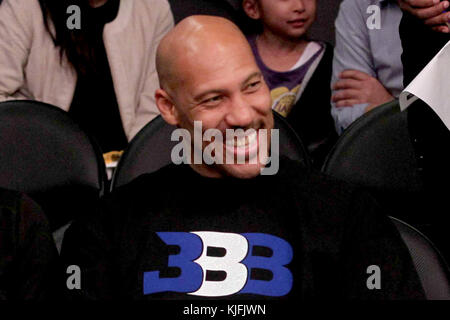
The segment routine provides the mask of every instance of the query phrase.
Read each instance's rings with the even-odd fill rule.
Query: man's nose
[[[231,99],[229,108],[227,114],[225,118],[227,125],[231,127],[242,128],[249,128],[254,119],[254,112],[251,104],[246,98],[243,94],[238,94]]]

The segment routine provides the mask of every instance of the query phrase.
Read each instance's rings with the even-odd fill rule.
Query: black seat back
[[[429,300],[450,300],[449,268],[446,262],[443,258],[440,253],[430,240],[415,228],[398,219],[391,217],[392,220],[409,250],[415,267],[425,292],[426,298]]]
[[[330,153],[325,162],[322,170],[331,175],[353,183],[360,184],[365,186],[398,192],[416,192],[422,190],[422,183],[418,172],[418,168],[407,126],[407,117],[406,112],[401,112],[397,101],[392,102],[376,108],[361,117],[345,130]]]
[[[371,191],[383,206],[391,208],[392,212],[396,217],[410,222],[415,226],[428,224],[427,217],[423,214],[425,204],[423,186],[417,162],[408,129],[406,112],[401,112],[397,100],[380,106],[365,114],[353,123],[340,137],[325,161],[322,171],[330,175],[363,187]]]
[[[102,153],[93,140],[69,117],[68,113],[54,106],[34,101],[7,101],[0,104],[0,187],[11,189],[27,193],[39,204],[47,215],[53,230],[71,220],[75,215],[86,212],[104,190],[106,176]]]

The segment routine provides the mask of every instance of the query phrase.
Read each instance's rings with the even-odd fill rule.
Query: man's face
[[[316,0],[256,0],[260,12],[260,18],[268,29],[272,32],[284,38],[297,38],[305,35],[308,30],[315,19],[316,15]]]
[[[239,178],[251,178],[257,176],[264,166],[260,161],[250,163],[249,156],[259,152],[260,145],[257,136],[247,136],[239,141],[235,140],[226,142],[226,129],[253,129],[257,131],[265,128],[268,132],[267,153],[270,146],[270,131],[273,127],[273,117],[271,107],[269,91],[256,64],[251,51],[244,39],[239,39],[236,43],[209,45],[192,57],[181,58],[179,71],[181,78],[173,92],[172,97],[176,111],[177,125],[188,130],[193,138],[194,132],[194,121],[201,121],[203,134],[206,130],[213,128],[217,129],[221,132],[225,142],[220,145],[223,150],[223,164],[206,165],[205,162],[193,168],[205,176],[216,177],[231,176]],[[233,154],[236,161],[237,156],[245,154],[245,164],[237,164],[235,160],[231,165],[226,163],[225,155],[227,151]],[[203,150],[212,142],[203,142],[202,149]]]

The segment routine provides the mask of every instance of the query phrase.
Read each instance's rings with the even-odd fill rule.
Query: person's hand
[[[429,26],[435,31],[446,33],[450,33],[449,25],[446,25],[446,23],[450,22],[450,12],[444,12],[450,5],[449,1],[431,0],[398,0],[398,4],[402,10],[408,12],[418,18],[423,20],[424,24]]]
[[[340,79],[333,85],[333,90],[340,90],[332,96],[332,100],[336,105],[336,107],[348,107],[356,104],[369,103],[365,111],[369,111],[375,107],[381,105],[394,99],[394,98],[376,78],[372,77],[365,73],[357,70],[344,70],[339,76]]]

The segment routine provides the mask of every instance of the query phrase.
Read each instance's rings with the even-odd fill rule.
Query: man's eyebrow
[[[195,102],[196,101],[200,101],[206,96],[212,94],[222,94],[223,92],[223,90],[216,89],[212,89],[201,93],[194,97]]]
[[[245,81],[243,81],[242,85],[245,85],[246,84],[251,80],[256,77],[262,77],[262,73],[258,71],[257,71],[253,73],[248,77],[247,77]]]
[[[196,101],[200,101],[206,96],[212,94],[223,94],[224,92],[224,90],[216,89],[212,89],[201,93],[194,97],[195,102]],[[256,77],[262,77],[262,73],[258,71],[256,71],[250,75],[242,82],[242,86],[243,86],[249,82],[251,80]]]

